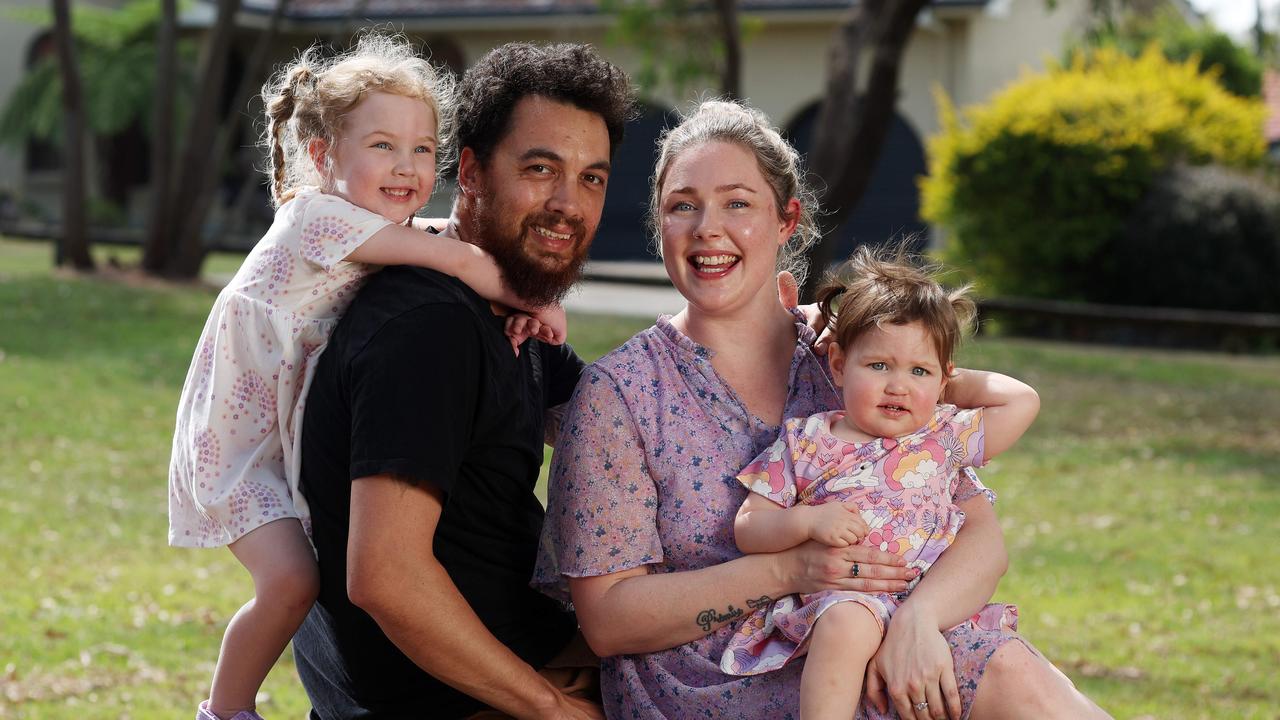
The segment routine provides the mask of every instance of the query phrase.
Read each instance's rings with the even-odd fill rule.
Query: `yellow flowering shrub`
[[[1052,66],[1044,74],[1027,74],[984,104],[959,113],[940,91],[941,131],[928,142],[930,174],[921,181],[923,218],[951,231],[945,254],[949,262],[971,269],[985,292],[1058,298],[1101,299],[1097,289],[1124,277],[1112,251],[1123,235],[1126,221],[1158,174],[1175,162],[1247,167],[1259,164],[1266,148],[1261,131],[1265,112],[1260,102],[1231,95],[1197,68],[1197,58],[1171,63],[1153,46],[1136,58],[1105,48],[1086,59],[1078,54],[1069,66]]]

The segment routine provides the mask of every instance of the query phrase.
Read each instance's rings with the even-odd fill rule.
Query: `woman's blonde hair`
[[[653,178],[648,224],[652,239],[661,254],[660,191],[671,164],[684,151],[711,141],[733,143],[752,153],[764,178],[771,188],[779,218],[788,221],[786,206],[793,197],[801,202],[794,232],[779,252],[777,270],[789,270],[800,284],[804,283],[807,267],[806,253],[821,235],[815,219],[816,199],[804,181],[799,155],[772,125],[763,113],[735,102],[711,100],[699,103],[692,113],[683,116],[677,126],[665,131],[658,142],[660,153]]]
[[[886,324],[901,325],[919,321],[933,340],[942,366],[948,367],[963,336],[970,331],[976,312],[975,303],[968,297],[969,285],[948,292],[937,282],[938,266],[924,264],[900,244],[877,249],[861,245],[846,264],[829,274],[816,295],[819,307],[829,325],[834,327],[835,341],[844,351],[868,329]]]
[[[261,142],[268,154],[273,208],[289,200],[301,185],[320,185],[322,180],[307,151],[311,141],[318,138],[331,147],[341,131],[344,118],[369,92],[385,92],[422,100],[433,112],[437,126],[436,172],[438,176],[450,161],[454,99],[454,79],[448,71],[435,69],[404,36],[372,32],[361,35],[353,49],[326,59],[317,45],[307,49],[292,63],[278,70],[261,89],[266,112],[266,125]]]

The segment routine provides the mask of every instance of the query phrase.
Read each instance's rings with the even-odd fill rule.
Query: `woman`
[[[901,591],[912,576],[897,557],[863,546],[835,549],[811,543],[780,553],[742,556],[734,544],[732,522],[745,492],[733,476],[776,438],[783,419],[835,408],[840,400],[821,362],[810,350],[813,333],[777,302],[775,271],[800,256],[816,235],[794,152],[760,114],[730,103],[707,102],[663,138],[651,211],[669,278],[689,303],[683,311],[640,333],[585,371],[561,428],[552,473],[543,548],[536,581],[549,589],[567,582],[584,635],[602,660],[602,684],[606,710],[612,717],[661,718],[707,717],[776,718],[797,716],[801,662],[752,678],[725,676],[718,666],[736,619],[760,604],[789,593],[838,588],[868,591]],[[865,715],[934,718],[1079,717],[1101,713],[1015,634],[981,630],[966,620],[989,599],[1007,563],[1002,537],[985,488],[972,476],[955,498],[968,517],[954,544],[898,611],[869,670]],[[964,377],[952,381],[950,400],[964,405]]]

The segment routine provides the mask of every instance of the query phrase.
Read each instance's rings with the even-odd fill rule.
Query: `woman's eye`
[[[749,203],[744,200],[733,200],[728,203],[728,207],[734,209],[740,209],[744,208],[749,207]]]
[[[678,212],[688,211],[693,209],[693,205],[685,201],[681,201],[674,204],[671,209]]]
[[[887,369],[886,363],[882,362],[873,362],[868,365],[869,368],[873,370],[880,371]]]
[[[429,146],[422,145],[415,147],[415,153],[426,154],[432,153],[432,150]]]

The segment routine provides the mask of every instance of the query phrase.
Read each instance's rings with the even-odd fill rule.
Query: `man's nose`
[[[561,178],[556,182],[551,195],[545,205],[548,211],[576,219],[581,217],[581,206],[580,189],[576,181],[571,178]]]

